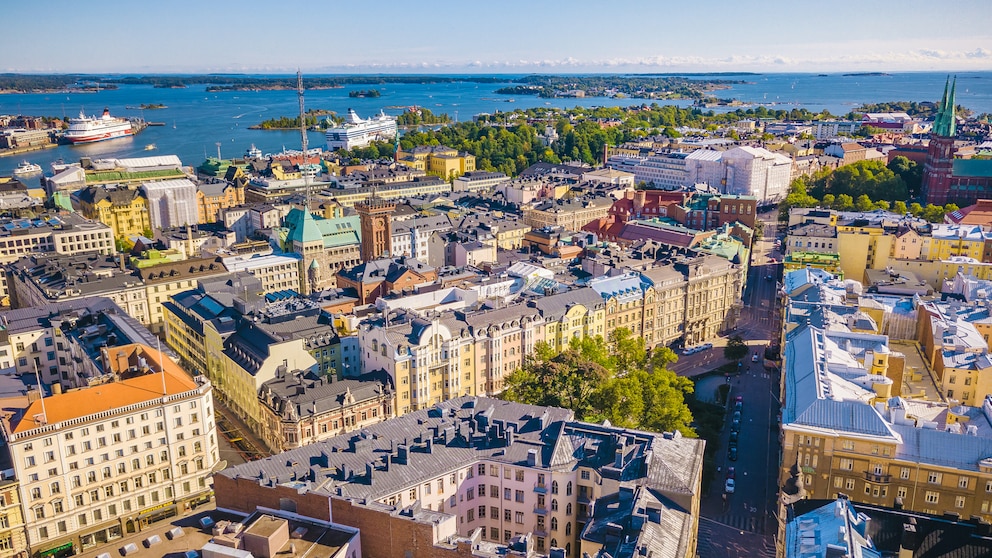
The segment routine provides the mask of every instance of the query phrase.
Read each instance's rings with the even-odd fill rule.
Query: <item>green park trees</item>
[[[667,367],[678,359],[669,348],[658,348],[648,353],[643,339],[632,335],[629,330],[619,329],[606,341],[602,337],[573,339],[566,349],[558,352],[542,342],[521,368],[507,378],[502,398],[523,403],[567,408],[574,411],[577,419],[594,422],[608,421],[617,426],[655,431],[678,431],[690,436],[696,435],[690,425],[692,417],[684,398],[694,390],[692,382],[671,372]]]

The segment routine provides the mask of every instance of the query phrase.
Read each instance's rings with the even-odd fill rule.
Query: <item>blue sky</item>
[[[514,0],[489,1],[291,0],[281,2],[249,0],[110,0],[85,2],[66,0],[5,0],[2,10],[5,40],[0,56],[0,72],[292,72],[298,67],[309,73],[523,73],[695,71],[745,71],[786,72],[937,70],[992,70],[992,9],[988,0],[790,1],[703,0],[694,2],[574,0],[557,2]]]

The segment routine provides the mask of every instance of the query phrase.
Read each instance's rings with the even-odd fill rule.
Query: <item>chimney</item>
[[[527,453],[527,462],[528,466],[532,467],[536,467],[538,464],[538,450],[534,449],[529,449]]]
[[[898,558],[912,558],[918,548],[918,542],[917,529],[915,523],[907,523],[903,525],[902,530],[898,555]]]

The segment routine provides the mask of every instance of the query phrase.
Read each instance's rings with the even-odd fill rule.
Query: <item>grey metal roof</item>
[[[267,458],[235,466],[218,473],[233,478],[257,479],[262,486],[288,485],[307,489],[318,494],[364,500],[385,498],[430,479],[464,468],[467,464],[483,460],[527,466],[529,450],[537,450],[537,468],[572,470],[581,463],[588,466],[601,465],[602,474],[618,479],[643,477],[643,459],[661,460],[665,467],[648,466],[648,484],[659,490],[682,494],[686,486],[697,486],[696,477],[700,474],[704,442],[674,436],[668,439],[660,435],[572,421],[572,412],[566,409],[533,406],[487,398],[464,396],[368,427],[359,432],[346,434]],[[616,468],[612,458],[618,448],[627,456],[621,468]],[[693,471],[675,472],[682,464],[694,467]]]
[[[535,303],[536,308],[545,319],[560,320],[567,312],[571,308],[576,305],[581,305],[591,311],[605,306],[603,299],[593,288],[585,287],[568,291],[560,294],[539,298]]]

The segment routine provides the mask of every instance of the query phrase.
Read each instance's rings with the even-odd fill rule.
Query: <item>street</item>
[[[781,254],[773,250],[777,230],[776,213],[768,213],[760,216],[765,223],[765,239],[755,243],[749,275],[743,298],[745,304],[737,330],[750,347],[749,355],[744,359],[741,373],[731,379],[724,427],[720,435],[720,448],[716,456],[716,463],[720,469],[705,493],[701,508],[698,556],[705,558],[772,557],[775,553],[777,478],[780,449],[778,439],[778,388],[777,371],[770,365],[766,368],[763,360],[765,346],[778,343],[779,327],[776,293],[781,276]],[[690,355],[677,371],[685,376],[710,370],[726,362],[719,347],[713,347],[708,358],[703,354]],[[736,461],[731,461],[728,456],[734,401],[738,395],[743,399],[739,436],[739,450]],[[734,494],[723,494],[728,467],[734,467],[736,483]],[[759,362],[752,362],[753,354],[758,354]]]

